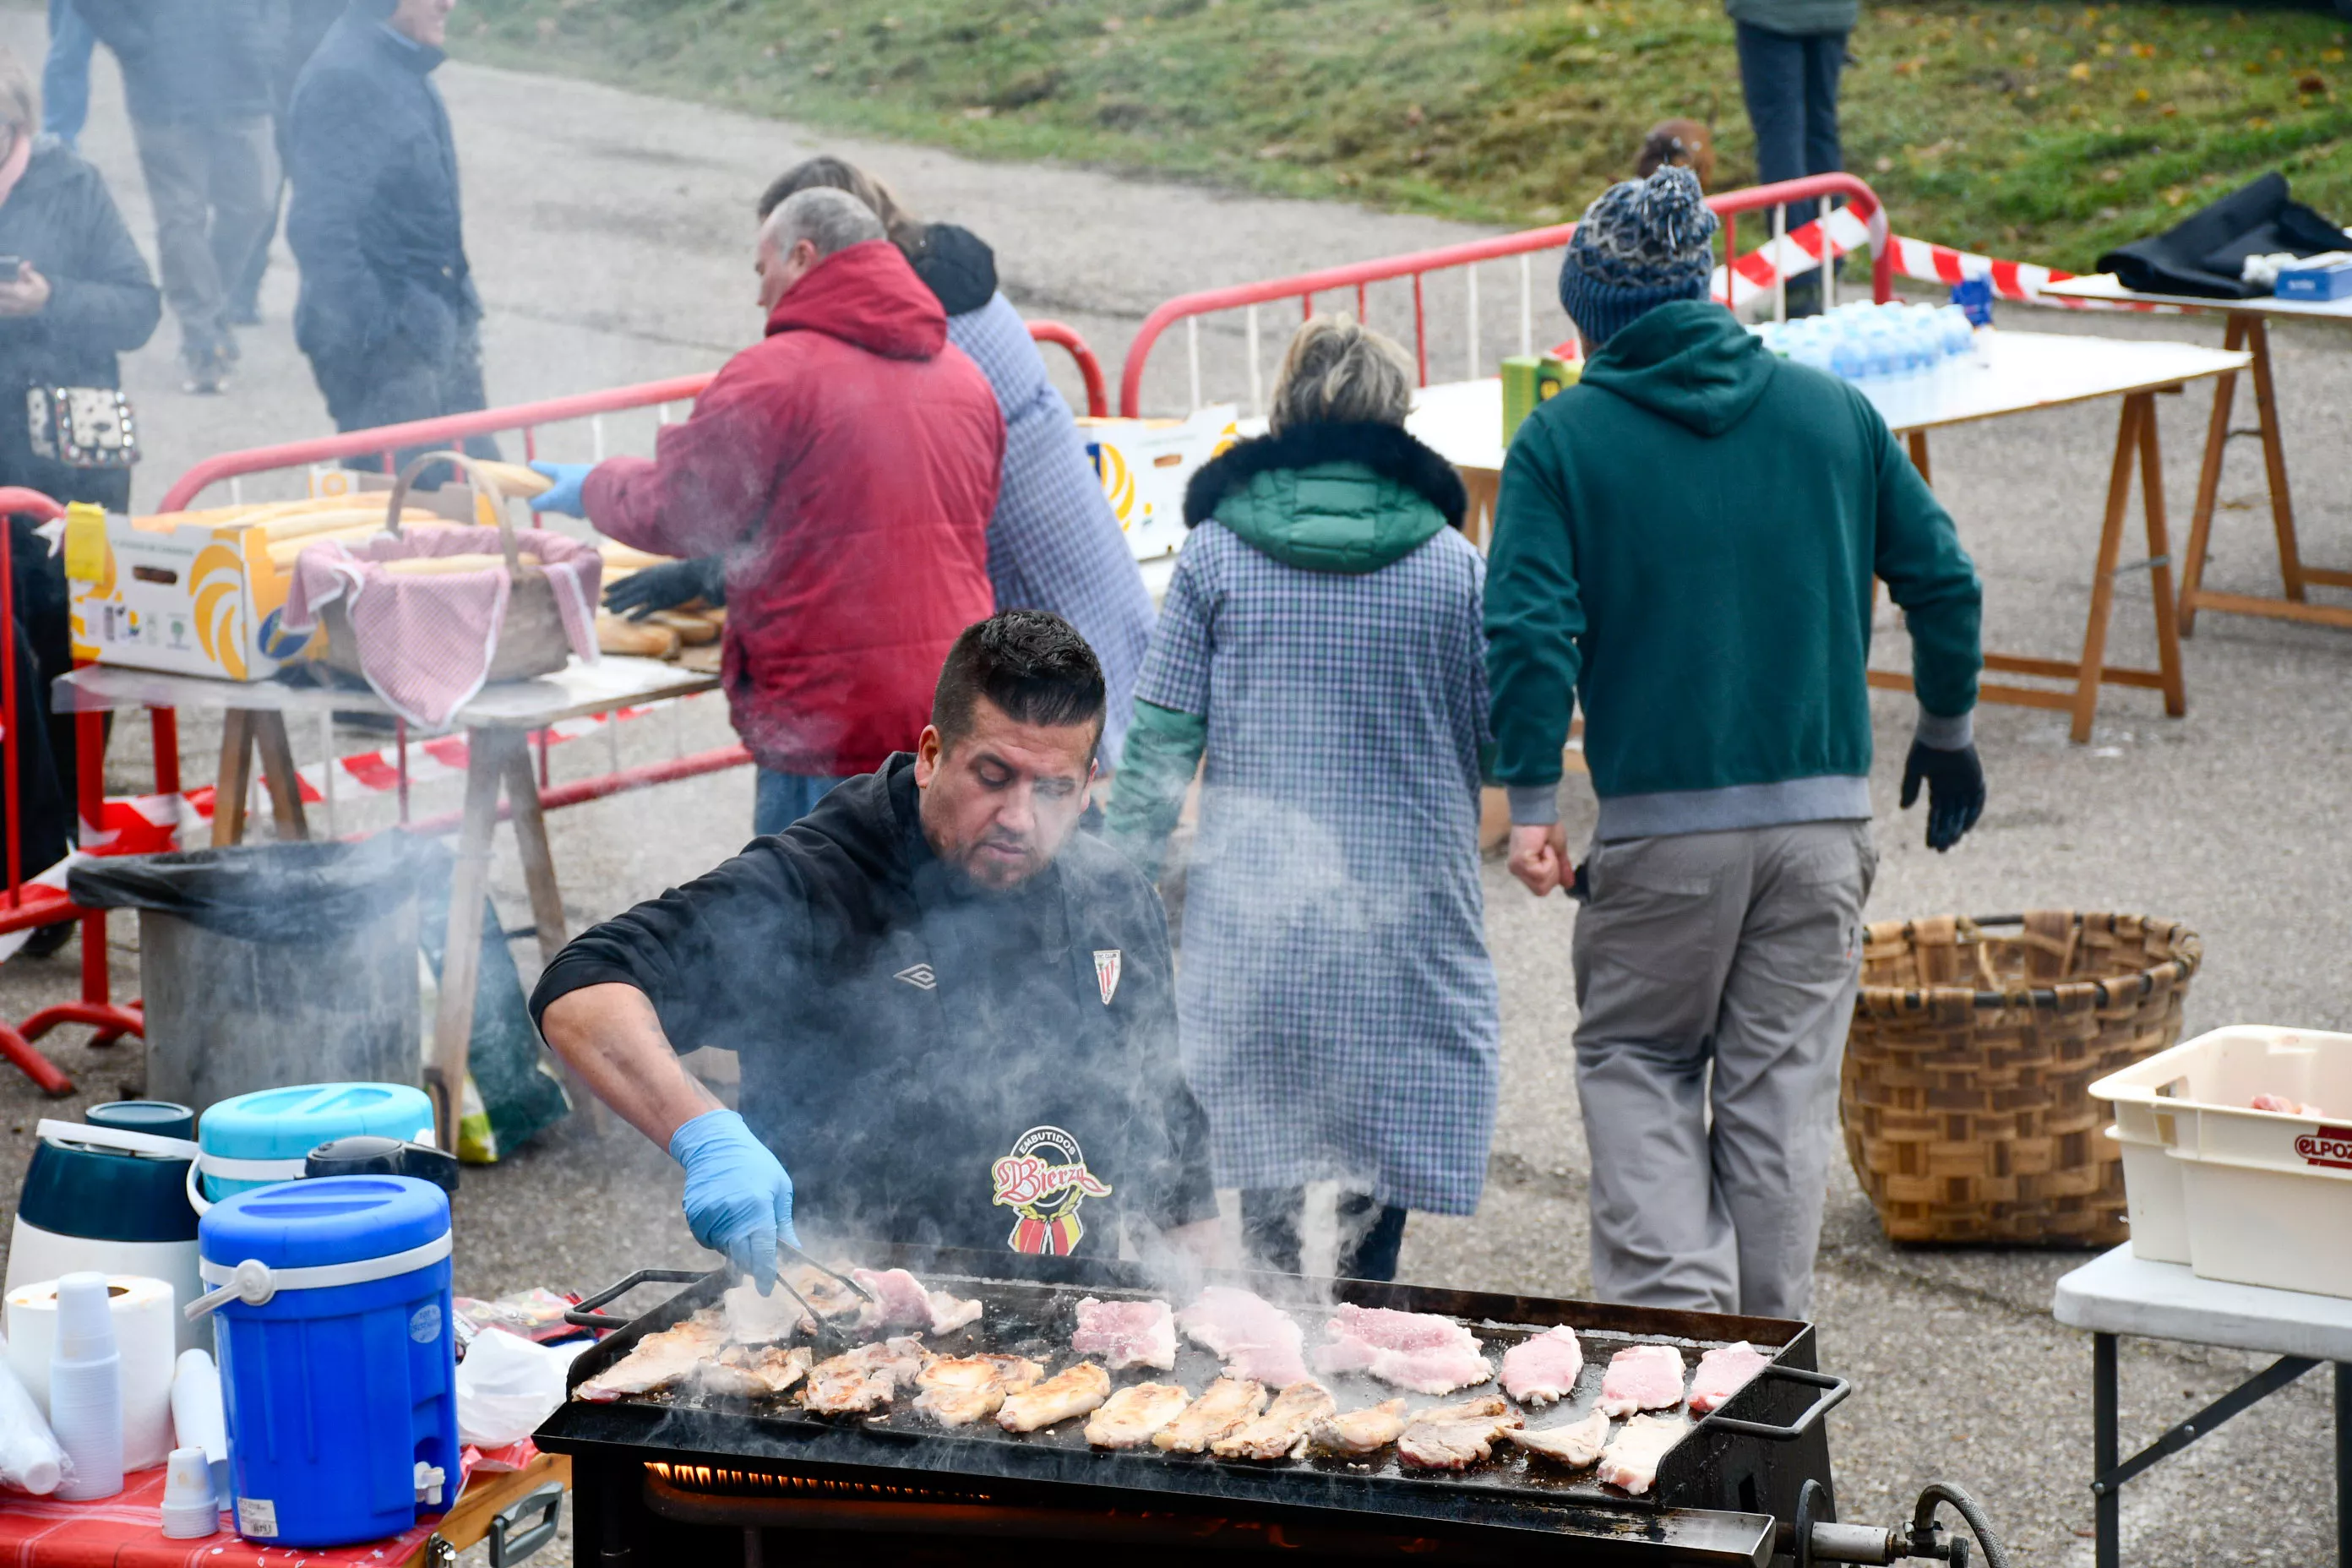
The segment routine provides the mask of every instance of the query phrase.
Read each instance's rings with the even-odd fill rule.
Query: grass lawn
[[[1707,119],[1718,132],[1718,185],[1748,184],[1753,168],[1728,25],[1717,0],[477,0],[452,30],[457,54],[500,63],[567,71],[741,110],[1010,158],[1051,157],[1518,226],[1570,217],[1610,180],[1625,175],[1647,126],[1674,113]],[[2298,195],[2341,222],[2352,222],[2352,26],[2319,12],[2143,4],[2084,5],[1866,0],[1843,94],[1847,163],[1884,195],[1902,233],[2081,269],[2106,245],[2143,235],[2260,173],[2284,168]]]

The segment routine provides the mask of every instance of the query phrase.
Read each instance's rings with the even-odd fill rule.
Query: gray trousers
[[[157,247],[163,295],[181,328],[183,358],[193,366],[231,346],[228,298],[274,230],[278,167],[271,123],[266,115],[208,122],[149,123],[133,117],[132,129],[157,227]]]
[[[1578,1082],[1591,1158],[1591,1268],[1596,1299],[1657,1307],[1802,1319],[1808,1313],[1823,1205],[1834,1089],[1859,975],[1860,915],[1877,866],[1868,822],[1824,822],[1596,844],[1587,861],[1588,897],[1573,935]]]

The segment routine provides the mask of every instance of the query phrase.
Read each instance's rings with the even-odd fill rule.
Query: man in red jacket
[[[731,358],[698,397],[691,418],[659,432],[656,458],[619,457],[596,465],[533,464],[556,483],[534,506],[585,518],[609,538],[666,556],[725,552],[728,614],[722,672],[735,727],[760,767],[754,831],[780,833],[836,784],[913,746],[928,720],[935,680],[955,637],[993,610],[984,537],[998,488],[1004,428],[983,374],[947,340],[945,313],[865,205],[837,190],[812,189],[787,199],[761,226],[757,255],[766,338]]]

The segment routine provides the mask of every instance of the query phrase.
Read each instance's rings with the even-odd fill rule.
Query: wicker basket
[[[1885,922],[1867,927],[1862,979],[1842,1074],[1841,1117],[1851,1163],[1889,1238],[1899,1242],[1997,1243],[2110,1247],[2128,1239],[2120,1148],[2100,1133],[2106,1111],[2086,1094],[2089,1083],[2178,1042],[2187,986],[2201,962],[2201,941],[2182,924],[2129,915],[2036,910],[2021,916]],[[1986,936],[1984,926],[2022,926],[2021,935]]]
[[[396,538],[404,537],[400,519],[413,481],[426,467],[446,462],[465,476],[474,494],[473,513],[478,517],[487,507],[495,520],[511,584],[505,615],[498,632],[485,682],[525,679],[562,670],[572,655],[552,586],[543,572],[522,563],[503,495],[466,454],[445,449],[415,457],[403,468],[389,493],[385,531]],[[345,601],[339,597],[322,605],[320,617],[327,635],[323,658],[332,668],[364,679],[364,663]]]

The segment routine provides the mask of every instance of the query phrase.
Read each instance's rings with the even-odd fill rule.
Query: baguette
[[[247,526],[258,526],[272,542],[302,538],[357,526],[383,527],[387,518],[386,509],[380,506],[341,509],[257,523],[248,519]],[[446,524],[450,521],[433,512],[413,508],[404,508],[400,521],[404,527]]]
[[[525,465],[486,459],[475,459],[472,465],[484,483],[505,499],[527,499],[538,496],[552,487],[553,481]]]
[[[599,650],[608,654],[645,657],[667,659],[676,657],[682,642],[676,628],[657,624],[631,622],[625,617],[600,611],[595,618]]]
[[[315,544],[331,542],[357,545],[382,533],[381,518],[373,521],[347,524],[338,528],[274,542],[268,547],[272,565],[281,571],[290,568],[303,551]],[[444,518],[404,520],[404,527],[440,527],[456,526]]]
[[[606,567],[606,582],[617,580],[616,574],[647,567],[672,563],[675,558],[657,555],[611,541],[599,541],[597,547]]]
[[[403,575],[436,575],[480,571],[505,566],[503,554],[466,552],[449,555],[410,557],[382,563],[387,573]],[[519,561],[524,568],[532,568],[541,564],[541,558],[533,552],[519,552]]]
[[[646,617],[646,622],[669,627],[677,632],[683,644],[689,647],[702,646],[719,640],[719,626],[700,614],[677,610],[655,611]]]

